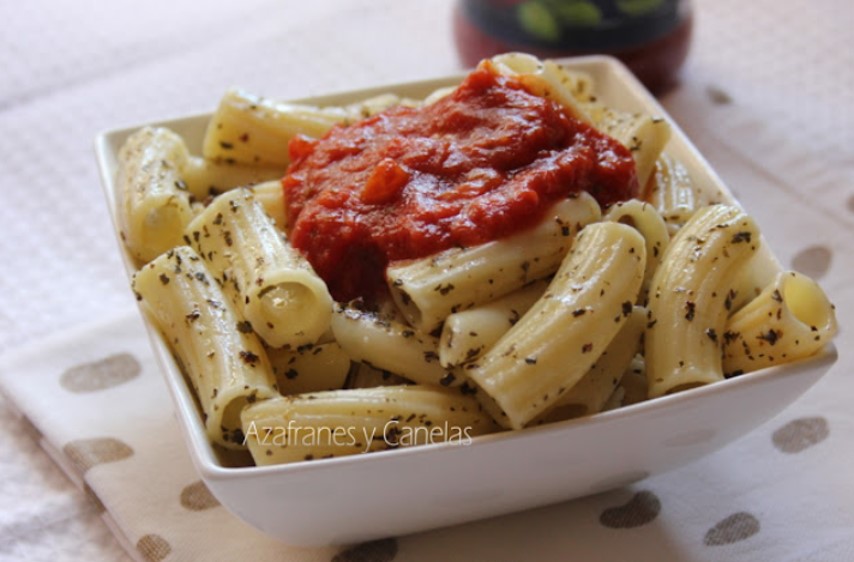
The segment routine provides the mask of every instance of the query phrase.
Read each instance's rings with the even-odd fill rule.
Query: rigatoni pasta
[[[681,389],[723,380],[721,347],[728,313],[735,297],[734,283],[760,243],[760,236],[754,220],[738,207],[723,205],[715,205],[699,209],[673,239],[665,254],[662,264],[652,279],[649,301],[650,320],[645,339],[646,370],[651,398]]]
[[[293,349],[287,348],[268,348],[267,353],[280,392],[285,395],[290,395],[344,388],[351,368],[351,361],[349,356],[336,341],[331,341],[326,343],[306,344]]]
[[[207,434],[214,443],[233,449],[244,448],[240,417],[241,412],[246,405],[279,395],[270,365],[263,347],[255,334],[242,328],[244,322],[224,295],[214,277],[197,254],[188,246],[179,246],[158,257],[137,272],[133,280],[133,288],[144,307],[170,344],[180,361],[201,405]]]
[[[273,221],[276,227],[283,232],[287,230],[287,225],[285,213],[285,204],[281,181],[277,179],[256,184],[249,187],[255,199],[263,208],[266,213]]]
[[[290,397],[282,397],[254,404],[243,412],[242,419],[248,447],[258,465],[309,460],[426,444],[445,443],[464,445],[471,442],[472,437],[493,432],[499,429],[472,397],[439,388],[414,385],[384,387],[313,393]]]
[[[584,102],[589,103],[592,97],[592,82],[589,77],[581,73],[568,73],[552,60],[541,60],[534,56],[522,53],[507,53],[493,57],[492,62],[500,73],[517,76],[532,91],[538,95],[555,99],[578,117],[588,122],[592,121]]]
[[[420,332],[396,318],[390,318],[377,313],[361,310],[352,306],[341,306],[335,309],[331,322],[332,330],[336,340],[352,359],[395,374],[417,383],[447,386],[454,386],[460,384],[461,380],[442,366],[439,360],[439,346],[437,337]]]
[[[654,173],[656,166],[656,162],[670,138],[671,134],[670,125],[662,118],[644,114],[627,114],[608,110],[604,112],[596,123],[603,131],[617,139],[630,149],[635,160],[638,180],[641,186],[645,186]]]
[[[503,336],[528,310],[540,298],[547,288],[549,279],[544,279],[533,282],[509,294],[472,309],[450,314],[445,318],[439,342],[439,359],[441,364],[448,368],[475,360]]]
[[[621,395],[620,406],[626,406],[647,401],[648,391],[648,384],[645,372],[645,362],[642,353],[638,353],[632,360],[630,364],[624,373],[618,388],[622,391]]]
[[[657,161],[653,179],[650,183],[646,197],[659,213],[667,224],[670,232],[675,233],[703,203],[699,200],[699,196],[691,179],[684,166],[667,153],[662,153]]]
[[[119,195],[118,209],[121,237],[133,257],[145,263],[162,253],[182,243],[183,228],[190,222],[194,214],[188,189],[182,173],[190,158],[186,145],[178,135],[164,128],[145,127],[130,136],[119,151],[120,166],[117,180]]]
[[[836,334],[838,329],[833,307],[824,292],[816,282],[803,274],[792,271],[783,271],[756,297],[729,318],[722,336],[723,350],[723,368],[726,375],[732,376],[770,366],[781,361],[792,361],[813,355],[825,346]]]
[[[635,306],[627,320],[592,366],[571,389],[564,393],[554,406],[531,423],[535,424],[548,423],[597,413],[603,410],[611,397],[617,392],[625,374],[631,370],[633,360],[639,351],[646,321],[646,308]]]
[[[280,103],[239,90],[229,90],[223,97],[207,128],[203,146],[204,158],[252,165],[287,166],[288,162],[287,144],[297,133],[315,137],[321,136],[335,124],[345,122],[349,116],[344,109],[324,109],[301,105]]]
[[[400,376],[385,370],[378,369],[368,364],[356,362],[352,364],[345,388],[351,389],[366,388],[371,388],[383,386],[398,386],[414,383]]]
[[[583,226],[600,219],[601,211],[596,201],[588,193],[581,193],[576,196],[559,201],[536,227],[496,241],[468,248],[451,249],[430,257],[409,262],[391,264],[387,269],[387,277],[392,296],[409,323],[424,332],[433,332],[449,314],[469,309],[507,294],[555,271],[568,250],[574,236]]]
[[[645,263],[645,247],[643,239],[637,231],[620,223],[602,222],[586,226],[574,242],[569,253],[543,296],[496,345],[475,363],[466,366],[465,373],[479,388],[477,395],[502,426],[518,430],[559,400],[589,370],[630,315],[641,285]]]
[[[533,56],[519,53],[509,53],[494,57],[492,61],[500,72],[517,76],[529,88],[540,95],[556,99],[577,117],[594,125],[629,148],[636,162],[638,182],[644,187],[655,170],[657,161],[671,135],[670,125],[662,118],[641,113],[633,114],[617,111],[598,102],[592,92],[592,80],[583,73],[569,73],[553,61],[547,60],[543,61]]]
[[[271,347],[294,347],[315,342],[328,329],[332,313],[332,301],[324,281],[316,275],[306,260],[287,242],[249,190],[238,188],[219,197],[186,228],[185,241],[193,245],[206,262],[226,292],[258,335]]]
[[[319,138],[332,127],[339,124],[347,124],[371,116],[396,105],[415,105],[413,100],[403,99],[393,94],[378,95],[344,107],[319,107],[303,104],[285,103],[254,95],[238,89],[231,89],[225,93],[207,128],[202,151],[205,158],[212,161],[260,166],[288,166],[287,144],[296,135]]]
[[[648,203],[635,199],[612,205],[604,216],[604,220],[620,222],[636,228],[644,237],[646,248],[646,264],[642,289],[639,301],[645,301],[650,283],[653,275],[660,265],[664,252],[668,246],[670,237],[665,222],[659,213]]]
[[[236,187],[252,187],[267,182],[279,183],[284,171],[284,167],[253,166],[221,161],[215,161],[191,155],[182,171],[187,190],[192,194],[196,202],[203,203],[207,200]]]

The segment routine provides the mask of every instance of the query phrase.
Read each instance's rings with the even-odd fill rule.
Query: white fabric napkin
[[[201,482],[186,451],[166,389],[136,310],[42,343],[35,348],[5,358],[2,368],[2,387],[32,425],[43,447],[67,475],[90,496],[118,537],[138,560],[156,560],[329,560],[332,550],[305,551],[283,546],[243,524],[224,510]]]

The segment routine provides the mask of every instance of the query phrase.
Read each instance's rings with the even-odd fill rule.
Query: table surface
[[[156,0],[140,3],[81,0],[70,4],[38,0],[24,3],[0,2],[0,17],[5,29],[0,44],[0,219],[3,230],[0,240],[0,354],[30,344],[44,337],[133,306],[102,195],[93,156],[93,137],[102,130],[213,109],[223,91],[234,85],[281,99],[452,74],[461,70],[450,33],[452,0],[315,1],[302,3],[249,0],[240,3],[212,0],[201,11],[196,4]],[[750,173],[789,189],[813,193],[812,202],[832,219],[824,230],[806,234],[815,245],[831,241],[841,227],[854,232],[854,38],[854,7],[846,0],[811,3],[795,0],[695,0],[696,30],[691,53],[679,86],[661,101],[754,214],[772,242],[793,225],[775,224],[773,213],[736,181]],[[19,560],[23,551],[32,560],[124,560],[126,556],[86,499],[50,461],[0,397],[0,560]],[[826,203],[825,194],[848,189],[843,205]],[[794,249],[783,249],[782,260],[798,259]],[[836,257],[849,269],[850,256]],[[804,158],[793,169],[791,159]]]

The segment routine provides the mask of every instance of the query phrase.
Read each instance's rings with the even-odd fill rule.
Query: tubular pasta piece
[[[142,306],[170,344],[194,390],[202,410],[207,433],[212,442],[234,450],[244,448],[239,414],[247,404],[279,395],[265,351],[255,334],[238,329],[242,321],[197,254],[188,246],[180,246],[158,257],[136,273],[133,280],[133,289],[141,300]]]
[[[624,374],[619,386],[623,390],[622,401],[622,406],[626,406],[637,403],[644,402],[647,398],[647,378],[645,372],[645,362],[642,354],[638,354],[632,360],[629,366]]]
[[[420,332],[395,319],[360,310],[350,306],[341,306],[336,309],[332,317],[331,326],[336,340],[354,361],[366,363],[378,369],[385,370],[417,383],[448,386],[457,385],[462,382],[458,377],[444,369],[439,361],[437,338]]]
[[[663,119],[644,114],[630,114],[609,108],[598,102],[592,92],[592,80],[582,73],[571,72],[550,60],[542,60],[531,55],[520,53],[501,54],[481,63],[493,65],[499,73],[516,77],[534,94],[555,100],[568,109],[573,116],[592,125],[619,141],[631,151],[635,161],[639,186],[645,186],[655,170],[656,162],[670,138],[672,132],[669,123]]]
[[[528,310],[542,295],[550,280],[543,279],[534,282],[505,296],[472,309],[452,314],[447,317],[443,325],[440,337],[439,350],[440,363],[448,368],[472,361],[479,357],[504,335]]]
[[[646,254],[647,258],[643,284],[639,301],[643,303],[646,299],[650,282],[655,271],[659,265],[670,240],[667,227],[663,219],[656,209],[652,205],[635,199],[612,205],[602,219],[623,223],[636,229],[644,236],[646,247]]]
[[[728,376],[756,370],[765,367],[797,360],[815,354],[833,338],[838,330],[834,308],[820,286],[810,278],[794,271],[785,271],[779,273],[770,285],[729,319],[723,336],[723,369]]]
[[[208,198],[240,186],[247,187],[273,180],[280,180],[284,173],[284,167],[252,166],[208,160],[197,156],[191,156],[183,169],[183,175],[188,191],[199,201],[204,201]]]
[[[268,349],[267,353],[281,394],[288,395],[320,391],[340,389],[344,387],[351,365],[350,358],[337,342],[318,344],[307,344],[294,349],[280,348]]]
[[[666,153],[662,153],[657,160],[652,180],[648,183],[649,189],[647,198],[663,217],[668,226],[668,230],[672,235],[682,226],[699,207],[706,203],[699,200],[700,198],[686,169],[682,164]]]
[[[625,394],[625,389],[621,386],[617,386],[614,391],[604,404],[601,409],[602,412],[616,409],[622,406],[624,400]]]
[[[645,249],[643,237],[635,230],[619,223],[602,222],[586,226],[578,236],[543,297],[477,362],[466,366],[465,373],[479,388],[476,395],[501,426],[519,429],[557,402],[563,394],[572,388],[592,366],[631,314],[642,281],[645,262]]]
[[[635,161],[639,185],[643,188],[651,178],[656,168],[656,162],[667,144],[671,136],[671,127],[666,120],[645,114],[631,114],[609,110],[603,116],[602,120],[596,123],[597,128],[618,140],[631,151]]]
[[[347,384],[346,388],[356,389],[359,388],[372,388],[382,386],[396,386],[408,384],[412,384],[409,380],[385,370],[381,370],[364,363],[354,363]]]
[[[749,302],[756,298],[767,286],[773,284],[776,276],[782,269],[777,259],[766,245],[760,245],[755,255],[750,258],[737,277],[732,282],[732,292],[728,294],[727,305],[728,316],[731,316]]]
[[[412,261],[393,263],[387,269],[387,277],[393,298],[410,324],[427,333],[437,329],[449,314],[469,309],[515,291],[531,281],[550,275],[556,270],[569,248],[573,237],[583,226],[600,219],[601,212],[597,202],[585,191],[574,197],[559,201],[545,216],[538,226],[499,240],[468,248],[447,250],[430,257]]]
[[[281,179],[259,183],[250,187],[250,190],[254,196],[255,200],[260,203],[266,213],[273,221],[275,225],[280,231],[285,232],[287,228],[284,193],[282,186]]]
[[[391,93],[385,93],[351,104],[344,108],[349,115],[347,122],[370,117],[392,107],[407,102],[396,95]]]
[[[242,421],[249,449],[257,465],[267,465],[348,455],[422,444],[445,443],[460,445],[468,444],[472,437],[496,431],[497,427],[474,399],[451,390],[410,385],[322,392],[279,398],[257,403],[243,412]]]
[[[449,87],[439,88],[430,93],[423,101],[423,105],[427,106],[432,104],[452,93],[456,90],[456,86],[447,86]]]
[[[555,405],[531,423],[537,424],[554,422],[592,414],[602,411],[606,404],[618,389],[625,373],[630,369],[632,361],[638,352],[646,321],[647,310],[643,307],[635,306],[626,322],[617,334],[587,373],[570,389],[562,395]]]
[[[213,272],[226,293],[240,310],[255,332],[271,347],[298,346],[315,342],[329,327],[333,304],[325,283],[298,252],[290,246],[249,190],[239,188],[218,196],[187,228],[185,240],[194,246]]]
[[[553,99],[568,109],[572,115],[590,124],[591,118],[584,103],[591,99],[592,81],[583,73],[571,72],[550,60],[543,60],[528,54],[515,52],[498,55],[480,64],[490,64],[501,74],[517,77],[533,94]]]
[[[119,227],[123,241],[132,255],[143,263],[150,261],[162,253],[180,244],[184,227],[192,218],[191,197],[183,177],[183,171],[190,157],[184,141],[176,133],[164,128],[144,127],[130,136],[119,151],[117,181],[119,200],[118,207]]]
[[[238,90],[229,90],[223,97],[206,130],[203,146],[203,154],[206,159],[255,165],[287,166],[289,162],[287,146],[291,138],[299,134],[317,138],[322,136],[334,125],[347,122],[353,117],[345,108],[320,108],[311,106],[276,102]]]
[[[645,356],[650,398],[687,388],[722,380],[721,347],[727,318],[735,292],[732,287],[757,249],[760,242],[760,234],[752,218],[735,206],[714,205],[698,210],[673,239],[652,281],[649,300],[650,320],[645,337]]]

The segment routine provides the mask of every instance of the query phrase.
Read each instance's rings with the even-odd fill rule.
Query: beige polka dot
[[[717,546],[731,544],[745,540],[758,533],[760,529],[760,522],[752,515],[745,512],[738,512],[722,520],[707,532],[704,538],[704,544],[708,546]]]
[[[94,392],[118,386],[138,376],[141,370],[140,363],[131,355],[127,353],[119,353],[100,360],[71,367],[60,376],[60,384],[67,390],[74,393],[83,393]]]
[[[81,474],[85,474],[90,468],[99,464],[114,462],[130,457],[134,452],[130,446],[115,438],[96,438],[92,439],[78,440],[70,442],[63,447],[63,451],[68,457],[74,466]]]
[[[213,496],[203,481],[198,481],[185,487],[182,491],[180,497],[180,502],[183,507],[192,511],[201,511],[216,507],[220,505],[219,501]]]
[[[802,250],[795,255],[792,260],[792,268],[815,279],[819,279],[825,275],[830,267],[832,259],[832,254],[829,248],[822,246],[811,246]]]
[[[165,559],[172,551],[171,545],[164,539],[160,536],[155,534],[148,534],[139,539],[136,545],[137,550],[147,562],[159,562]]]
[[[621,529],[638,527],[649,523],[657,517],[661,509],[660,499],[653,493],[649,491],[642,491],[637,493],[625,505],[605,509],[600,516],[600,522],[603,526],[615,529]]]
[[[728,105],[733,103],[732,97],[725,91],[719,87],[714,85],[709,85],[706,90],[707,95],[712,102],[717,105]]]
[[[772,440],[774,446],[782,452],[792,454],[798,453],[825,440],[829,434],[829,427],[826,419],[822,417],[799,418],[788,423],[773,433]]]
[[[332,560],[332,562],[388,562],[394,559],[397,554],[398,548],[397,540],[392,538],[363,543],[347,549],[337,554]]]

